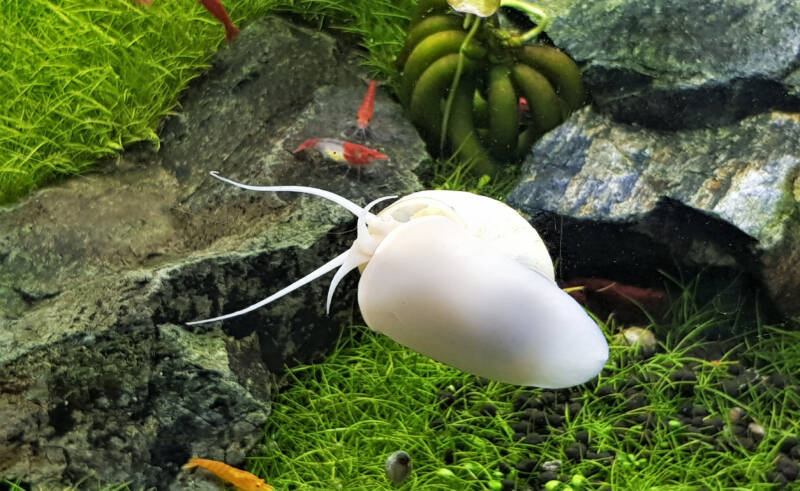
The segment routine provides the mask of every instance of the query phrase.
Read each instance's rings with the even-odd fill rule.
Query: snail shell
[[[598,375],[608,358],[608,345],[603,334],[595,323],[573,299],[555,284],[551,259],[538,234],[517,212],[499,201],[469,193],[452,191],[423,191],[404,198],[378,214],[381,219],[387,214],[397,219],[409,214],[412,218],[393,230],[380,242],[362,273],[358,289],[359,308],[368,326],[425,355],[473,374],[508,383],[554,388],[576,385]]]

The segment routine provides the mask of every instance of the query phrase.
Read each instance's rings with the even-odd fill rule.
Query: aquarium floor
[[[612,343],[609,363],[596,381],[566,390],[546,390],[513,386],[484,380],[429,360],[362,326],[346,328],[336,350],[325,363],[292,368],[288,385],[275,399],[263,446],[248,460],[248,467],[279,489],[456,489],[460,490],[587,489],[777,489],[796,479],[800,457],[800,398],[797,375],[800,371],[800,333],[766,327],[725,342],[702,341],[703,335],[722,321],[707,312],[685,313],[668,329],[651,326],[662,341],[655,353],[646,355],[637,349]],[[412,457],[413,472],[400,486],[388,482],[383,469],[387,457],[400,449]],[[612,321],[601,324],[609,338],[618,328]]]

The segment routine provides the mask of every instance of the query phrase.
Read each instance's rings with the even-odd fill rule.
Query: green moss
[[[137,141],[159,142],[155,130],[159,121],[175,107],[179,94],[208,64],[211,55],[224,43],[223,27],[198,3],[184,0],[155,0],[150,7],[141,7],[133,0],[103,0],[88,3],[82,0],[13,0],[0,3],[0,120],[0,204],[10,202],[52,180],[85,172],[99,159],[119,152],[123,147]],[[411,2],[356,0],[345,2],[330,0],[224,0],[233,21],[243,27],[250,21],[275,11],[295,13],[313,22],[357,35],[371,54],[365,61],[375,76],[388,80],[396,75],[390,62],[400,48]]]

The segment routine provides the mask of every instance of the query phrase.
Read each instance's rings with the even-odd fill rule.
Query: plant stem
[[[510,7],[522,11],[527,14],[531,21],[537,24],[534,28],[528,31],[521,36],[521,40],[524,42],[536,37],[548,27],[552,20],[544,9],[534,4],[521,0],[501,0],[501,6]]]
[[[442,122],[442,126],[439,151],[441,155],[444,149],[444,145],[447,137],[447,128],[449,121],[451,108],[456,90],[462,74],[466,47],[472,40],[481,24],[481,19],[473,14],[467,14],[467,18],[474,17],[470,30],[461,45],[459,53],[459,59],[456,71],[450,89],[445,106]],[[470,22],[465,20],[465,23]]]

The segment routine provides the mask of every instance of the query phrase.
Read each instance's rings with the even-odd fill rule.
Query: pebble
[[[412,464],[410,455],[404,451],[397,451],[390,455],[385,464],[385,471],[387,478],[397,485],[408,477],[412,470]]]
[[[784,455],[780,455],[777,460],[777,469],[787,480],[792,481],[796,480],[800,471],[798,468],[798,464],[789,458]]]
[[[731,422],[737,422],[743,418],[745,414],[745,410],[740,407],[736,406],[732,408],[731,407],[729,414],[729,418]]]
[[[639,327],[630,327],[623,330],[622,334],[628,346],[637,347],[640,349],[642,354],[651,354],[657,349],[657,341],[653,332],[645,328]]]
[[[520,461],[515,465],[516,470],[522,475],[528,475],[532,472],[536,465],[536,461],[529,459],[524,459]]]
[[[752,437],[758,441],[760,441],[764,438],[765,434],[765,430],[763,426],[755,422],[751,422],[747,427],[748,431]]]
[[[547,472],[553,472],[557,473],[560,468],[561,468],[562,464],[563,463],[559,460],[553,460],[551,461],[547,461],[542,464],[542,469]]]

